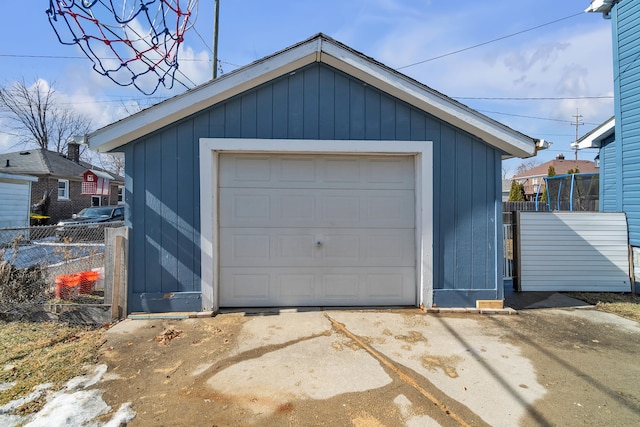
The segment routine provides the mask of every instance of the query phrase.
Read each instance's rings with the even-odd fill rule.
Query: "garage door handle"
[[[322,242],[321,241],[317,241],[316,244],[317,247],[321,247],[322,246]]]

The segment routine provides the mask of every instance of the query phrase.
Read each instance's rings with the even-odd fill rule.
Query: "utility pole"
[[[575,159],[577,162],[578,158],[578,144],[579,126],[584,124],[581,120],[583,116],[579,114],[579,110],[577,107],[576,111],[576,115],[573,116],[575,120],[575,121],[571,124],[575,126],[575,140],[574,145]]]
[[[219,15],[219,0],[214,0],[214,29],[212,59],[212,77],[213,79],[217,78],[218,56],[218,37]]]

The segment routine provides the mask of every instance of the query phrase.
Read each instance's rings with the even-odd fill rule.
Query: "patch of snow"
[[[66,390],[73,390],[81,387],[85,389],[97,383],[103,377],[107,370],[107,366],[103,364],[97,366],[94,370],[93,374],[89,375],[76,377],[69,380],[65,386]]]
[[[0,414],[0,425],[4,427],[13,427],[18,426],[22,423],[24,422],[24,418],[20,416],[16,415],[10,415]]]
[[[134,419],[136,415],[135,411],[131,408],[132,404],[130,401],[126,403],[122,404],[116,413],[111,419],[111,420],[107,423],[102,427],[120,427],[121,425],[125,425],[130,422]]]
[[[33,391],[26,396],[18,399],[13,400],[2,406],[0,406],[0,414],[9,414],[15,411],[23,405],[33,401],[43,395],[46,389],[43,384],[35,387]]]
[[[88,390],[76,391],[72,393],[56,393],[54,397],[45,404],[45,405],[25,427],[81,426],[86,425],[95,418],[110,412],[111,408],[102,400],[102,391],[96,389]]]
[[[10,383],[0,383],[0,391],[4,391],[9,389],[13,387],[17,383],[13,382],[8,382]]]
[[[136,415],[131,406],[130,402],[123,404],[107,423],[98,423],[95,418],[110,413],[113,409],[102,399],[103,391],[99,389],[86,389],[101,381],[106,375],[107,365],[98,365],[91,374],[74,378],[68,381],[61,391],[47,393],[47,402],[38,413],[25,416],[16,415],[15,412],[19,407],[40,397],[50,388],[52,384],[44,384],[34,387],[34,391],[24,397],[10,402],[0,408],[0,425],[10,427],[21,425],[32,427],[82,426],[101,427],[117,427],[134,419]]]

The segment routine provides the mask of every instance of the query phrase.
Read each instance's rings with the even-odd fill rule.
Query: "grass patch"
[[[104,340],[102,329],[68,325],[58,323],[0,322],[0,383],[16,383],[13,387],[0,392],[0,405],[27,395],[37,384],[52,383],[52,390],[60,389],[69,379],[86,373],[88,366],[97,362],[98,351]],[[37,412],[45,402],[36,401],[25,405],[18,411],[24,414]]]
[[[595,306],[599,310],[612,313],[633,320],[640,322],[640,295],[629,293],[584,292],[573,292],[566,294],[572,297],[586,302]]]

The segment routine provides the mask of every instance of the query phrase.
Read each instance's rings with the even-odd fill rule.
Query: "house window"
[[[98,207],[102,205],[102,200],[100,196],[92,196],[91,199],[91,206],[94,207]]]
[[[118,195],[117,204],[119,205],[124,204],[124,186],[118,186]]]
[[[58,182],[58,200],[69,200],[69,181],[67,180],[59,179]]]

